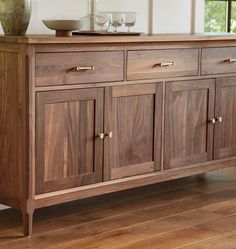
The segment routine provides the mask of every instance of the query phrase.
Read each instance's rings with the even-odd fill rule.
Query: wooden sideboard
[[[230,35],[215,36],[197,35],[158,35],[160,36],[120,37],[85,37],[58,38],[51,36],[0,36],[0,203],[19,209],[23,212],[24,234],[29,236],[32,232],[33,214],[35,209],[70,201],[188,176],[226,167],[236,166],[236,36]]]

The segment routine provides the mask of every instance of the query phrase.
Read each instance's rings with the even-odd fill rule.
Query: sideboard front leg
[[[34,212],[28,213],[24,213],[23,211],[22,215],[23,213],[23,231],[25,236],[27,237],[31,237],[32,233],[33,221],[33,216]]]

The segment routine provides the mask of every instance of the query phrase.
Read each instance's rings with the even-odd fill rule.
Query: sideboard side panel
[[[21,151],[20,146],[24,147],[23,131],[21,131],[22,127],[23,111],[24,105],[20,106],[19,103],[19,93],[22,89],[19,86],[19,60],[20,56],[18,51],[3,51],[1,48],[0,57],[0,174],[1,178],[0,185],[0,202],[4,204],[8,204],[14,203],[14,200],[22,198],[23,188],[22,179],[23,175],[22,164],[19,159],[24,155],[19,155],[20,151]]]

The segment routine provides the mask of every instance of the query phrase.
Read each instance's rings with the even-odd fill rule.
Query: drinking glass
[[[134,27],[136,22],[136,12],[126,12],[125,15],[125,22],[124,22],[126,27],[128,28],[128,32],[130,32],[131,27]]]
[[[110,14],[111,24],[113,28],[114,26],[114,32],[117,32],[118,28],[122,26],[124,23],[124,13],[122,12],[112,12],[110,13],[111,15]]]
[[[109,14],[106,12],[99,12],[95,17],[96,24],[100,27],[100,31],[104,31],[103,30],[106,25],[108,30],[109,25],[110,17],[109,19]]]

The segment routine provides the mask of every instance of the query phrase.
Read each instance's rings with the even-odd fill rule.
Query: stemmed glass
[[[124,22],[126,27],[128,28],[128,32],[130,32],[131,27],[134,27],[136,22],[136,12],[126,12],[125,15],[125,22]]]
[[[124,24],[125,20],[125,14],[121,12],[111,12],[110,15],[110,19],[112,27],[114,27],[114,32],[117,32],[118,28],[122,26]]]
[[[100,31],[103,31],[105,25],[107,25],[107,29],[109,26],[109,22],[110,20],[109,13],[105,12],[99,12],[95,17],[96,24],[100,27]]]

